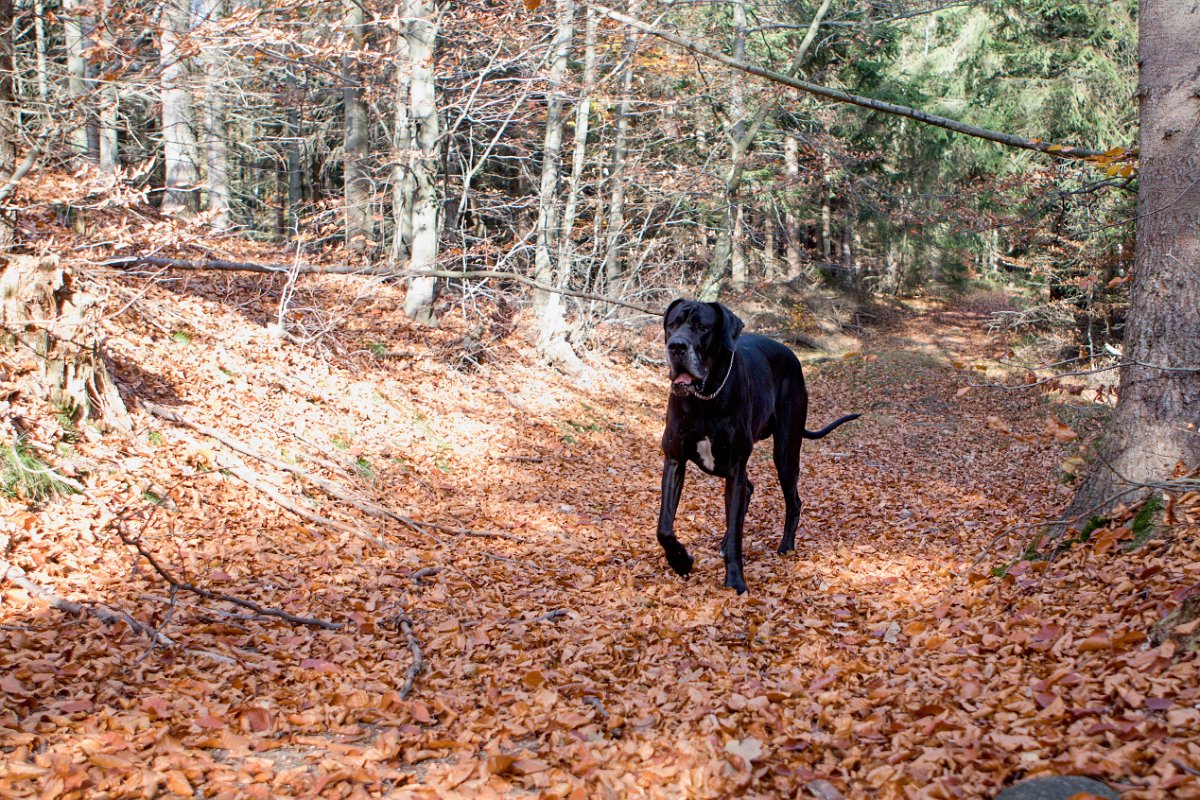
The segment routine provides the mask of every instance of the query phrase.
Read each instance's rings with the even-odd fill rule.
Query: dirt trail
[[[151,332],[127,338],[125,378],[148,395],[433,524],[426,538],[350,512],[302,482],[267,476],[315,510],[386,536],[398,546],[390,551],[304,523],[212,468],[213,442],[146,417],[133,441],[84,440],[81,455],[112,465],[90,492],[23,520],[28,567],[61,591],[100,598],[163,627],[179,646],[147,654],[145,638],[38,609],[13,592],[0,608],[0,667],[4,667],[0,789],[17,796],[279,795],[430,797],[804,797],[826,780],[849,798],[978,798],[1027,773],[1077,771],[1126,783],[1133,798],[1198,797],[1196,658],[1143,640],[1200,565],[1195,545],[1178,539],[1129,554],[1078,548],[1055,562],[1021,561],[1002,579],[986,577],[1013,553],[980,557],[997,534],[1052,514],[1068,495],[1055,470],[1077,448],[1044,432],[1053,411],[1037,394],[961,391],[972,371],[955,368],[991,351],[980,316],[926,313],[871,341],[862,355],[808,365],[812,428],[854,410],[865,416],[802,453],[803,515],[796,553],[777,556],[784,511],[766,447],[751,459],[756,491],[746,523],[746,597],[721,589],[722,484],[690,469],[676,529],[698,561],[687,581],[670,574],[654,539],[665,379],[656,369],[604,360],[590,386],[573,385],[532,366],[520,344],[502,345],[484,372],[451,364],[455,332],[401,333],[417,355],[401,362],[374,357],[369,343],[388,334],[363,322],[360,347],[333,361],[258,346],[244,320],[254,309],[190,296],[172,308],[189,320],[189,343]],[[165,591],[116,546],[104,522],[119,509],[133,510],[147,542],[196,582],[346,624],[338,633],[287,627],[180,595],[168,622]],[[411,659],[404,634],[390,625],[397,603],[405,608],[428,665],[409,698],[399,696]],[[355,319],[389,318],[386,296]],[[175,301],[150,293],[144,315]],[[147,497],[170,501],[150,516]]]

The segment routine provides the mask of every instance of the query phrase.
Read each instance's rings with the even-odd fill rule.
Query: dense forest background
[[[12,8],[16,147],[76,176],[54,210],[84,232],[93,209],[142,202],[231,236],[287,244],[297,261],[346,263],[399,272],[478,270],[511,272],[573,290],[647,303],[679,290],[709,297],[772,281],[831,285],[863,296],[935,291],[977,280],[1020,284],[1036,299],[1018,322],[1077,322],[1081,340],[1093,345],[1120,320],[1118,287],[1132,260],[1130,169],[1117,159],[1055,160],[883,114],[833,104],[706,62],[568,0],[512,2],[100,2],[29,0]],[[1134,2],[809,3],[799,2],[648,3],[636,0],[620,9],[779,72],[1009,133],[1105,151],[1135,143],[1136,11]],[[435,277],[425,276],[410,291],[409,315],[432,321]],[[567,316],[590,318],[621,311],[617,306],[572,300]],[[130,255],[131,242],[95,242],[98,256]],[[19,235],[36,244],[40,230],[17,221]]]

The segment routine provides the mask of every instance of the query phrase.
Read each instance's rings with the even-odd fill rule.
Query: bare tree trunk
[[[45,0],[34,0],[34,24],[36,55],[38,96],[40,101],[45,105],[49,102],[49,78],[47,58],[47,39],[45,25],[46,10],[45,5]]]
[[[180,46],[189,33],[190,23],[190,5],[188,0],[163,0],[161,7],[161,94],[163,147],[166,176],[162,208],[165,213],[188,213],[198,210],[199,157],[198,146],[193,127],[193,103],[188,80],[188,61]]]
[[[763,259],[763,269],[764,277],[769,281],[777,281],[780,275],[780,266],[777,254],[778,222],[776,210],[773,205],[767,208],[763,216],[765,221]]]
[[[369,122],[367,105],[363,98],[361,69],[358,64],[359,54],[364,44],[364,12],[359,0],[345,0],[347,41],[353,52],[342,54],[343,99],[345,131],[344,138],[344,157],[345,241],[350,252],[364,253],[369,249],[374,238],[373,222],[371,208],[371,182],[368,168],[369,146]]]
[[[535,280],[545,285],[557,285],[554,257],[562,231],[559,226],[558,211],[565,101],[563,85],[565,81],[574,32],[575,0],[558,0],[556,37],[553,46],[549,77],[550,86],[545,131],[535,247]],[[575,372],[582,366],[568,343],[561,294],[537,290],[534,296],[534,306],[539,325],[538,350],[547,362]],[[561,274],[569,265],[559,264],[557,272]]]
[[[90,90],[90,70],[85,53],[92,45],[91,36],[95,21],[88,11],[91,4],[85,0],[63,0],[64,39],[67,54],[68,96],[76,106],[75,127],[71,130],[70,140],[76,155],[95,159],[98,152],[95,124],[87,96]]]
[[[786,277],[788,281],[796,280],[801,276],[803,269],[800,242],[800,228],[797,216],[790,203],[784,215],[784,229],[786,245],[786,254],[787,268]],[[794,133],[788,132],[785,139],[785,169],[789,184],[798,179],[799,172],[798,141]]]
[[[286,158],[287,211],[286,224],[294,231],[298,230],[300,219],[300,208],[303,202],[303,181],[302,170],[300,97],[302,93],[298,86],[294,72],[289,68],[285,80],[285,96],[287,100],[286,131],[287,137],[284,147]]]
[[[607,231],[604,260],[604,272],[606,284],[611,292],[621,276],[621,251],[624,228],[625,174],[627,155],[627,140],[635,59],[639,36],[632,30],[628,30],[626,36],[621,56],[623,64],[620,82],[620,98],[616,109],[615,132],[610,172],[611,191],[607,220]],[[630,14],[637,14],[641,0],[630,0],[629,8]]]
[[[0,0],[0,184],[5,184],[13,177],[16,170],[17,114],[13,67],[14,63],[14,44],[13,40],[14,12],[14,0]],[[0,268],[7,266],[9,253],[15,241],[15,222],[12,212],[5,203],[0,206]]]
[[[215,41],[216,27],[222,16],[222,0],[200,0],[198,8],[198,23],[196,27],[213,37],[206,41],[201,51],[200,60],[204,75],[204,122],[203,126],[204,150],[207,173],[207,209],[211,215],[211,224],[218,230],[227,230],[231,224],[230,215],[232,199],[229,176],[225,94],[220,83],[227,54]]]
[[[822,153],[822,172],[821,176],[822,184],[820,217],[821,221],[821,231],[820,235],[821,243],[822,260],[827,266],[833,262],[833,252],[832,211],[831,206],[832,194],[831,160],[828,153]]]
[[[589,131],[591,99],[596,80],[596,39],[597,19],[595,14],[589,7],[586,12],[586,23],[584,39],[584,62],[583,85],[575,107],[575,116],[572,169],[563,217],[559,248],[560,273],[565,279],[573,268],[574,257],[573,234],[586,159],[586,149]]]
[[[415,195],[415,185],[410,167],[410,152],[413,146],[410,112],[412,73],[409,37],[399,34],[396,39],[394,103],[391,184],[392,216],[392,236],[390,252],[390,263],[397,269],[407,260],[412,239],[412,202]]]
[[[1120,491],[1169,478],[1178,462],[1193,467],[1200,464],[1200,332],[1200,186],[1196,180],[1196,165],[1200,163],[1200,98],[1196,91],[1196,76],[1200,71],[1200,7],[1189,0],[1142,0],[1139,13],[1140,113],[1140,145],[1136,259],[1124,345],[1124,359],[1129,365],[1121,369],[1118,404],[1109,434],[1067,514],[1085,517],[1108,509]]]
[[[409,266],[414,270],[433,269],[437,264],[439,201],[436,183],[440,148],[438,111],[436,105],[433,56],[437,33],[437,16],[435,0],[409,0],[407,33],[411,70],[411,86],[410,99],[412,128],[409,169],[413,179],[414,191],[411,207],[412,237]],[[405,301],[405,312],[412,320],[429,325],[434,324],[433,302],[435,297],[436,279],[431,277],[411,279]]]

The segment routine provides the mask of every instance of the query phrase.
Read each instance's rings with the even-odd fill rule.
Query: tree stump
[[[0,272],[0,322],[6,346],[28,355],[17,362],[27,362],[40,391],[60,410],[71,415],[75,422],[102,421],[119,430],[129,432],[132,428],[128,412],[105,360],[96,333],[95,317],[99,310],[94,295],[75,291],[71,276],[54,256],[13,255]]]

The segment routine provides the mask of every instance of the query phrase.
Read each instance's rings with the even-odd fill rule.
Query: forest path
[[[147,654],[144,638],[89,622],[64,636],[67,617],[19,605],[4,614],[0,666],[10,668],[0,739],[12,764],[0,777],[7,789],[186,794],[185,785],[209,795],[455,797],[801,797],[838,788],[847,798],[983,798],[1020,775],[1050,770],[1089,773],[1143,787],[1128,797],[1198,797],[1195,780],[1172,761],[1198,766],[1196,659],[1141,645],[1198,558],[1193,539],[1129,556],[1077,548],[1055,562],[1021,561],[1001,581],[987,575],[1012,557],[1011,549],[984,555],[995,536],[1052,514],[1068,495],[1055,470],[1077,447],[1055,439],[1051,407],[1036,393],[962,390],[992,347],[980,315],[934,310],[872,338],[861,355],[809,363],[810,429],[855,410],[865,415],[802,452],[802,523],[796,553],[776,555],[784,511],[766,446],[755,451],[745,549],[747,596],[721,589],[722,483],[690,468],[676,530],[698,561],[686,581],[670,572],[654,538],[666,380],[659,368],[607,365],[584,387],[512,361],[472,372],[421,358],[401,368],[365,357],[343,366],[270,351],[228,333],[235,321],[210,306],[192,328],[204,349],[167,341],[137,353],[145,390],[170,395],[174,404],[308,467],[356,477],[363,492],[432,524],[433,539],[392,531],[404,545],[388,552],[302,524],[220,473],[195,471],[213,445],[172,428],[109,456],[125,470],[97,483],[92,496],[132,504],[167,493],[171,504],[137,518],[146,539],[182,573],[219,589],[344,623],[336,633],[283,626],[183,595],[168,620],[163,587],[129,562],[82,500],[50,510],[28,523],[42,545],[42,574],[122,608],[145,610],[180,646]],[[397,606],[405,608],[427,664],[408,699],[399,696],[412,662],[405,635],[392,624]],[[312,507],[377,532],[380,525],[330,503],[303,482],[276,481]]]

